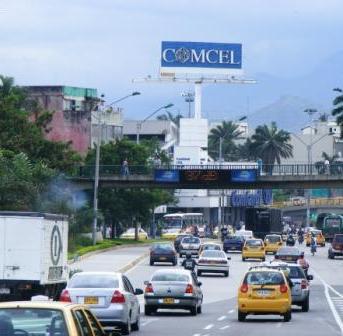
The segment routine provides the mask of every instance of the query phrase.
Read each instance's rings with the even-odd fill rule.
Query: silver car
[[[301,306],[303,312],[308,312],[309,308],[310,286],[309,281],[314,279],[312,275],[305,275],[303,268],[299,265],[294,263],[276,262],[264,262],[259,265],[251,267],[250,269],[260,267],[266,267],[275,269],[286,270],[287,272],[287,277],[291,280],[291,284],[292,304],[294,305]]]
[[[184,237],[181,241],[179,249],[179,253],[180,257],[181,257],[187,253],[192,253],[190,254],[194,255],[198,256],[201,245],[201,240],[197,237]]]
[[[229,268],[228,259],[232,259],[231,258],[226,256],[226,255],[223,251],[213,250],[205,250],[200,256],[198,262],[197,271],[197,275],[199,276],[203,273],[223,273],[226,278],[229,274]]]
[[[193,316],[202,312],[202,308],[203,294],[200,287],[201,283],[197,281],[196,276],[188,270],[170,269],[163,269],[155,272],[152,276],[149,282],[145,282],[146,285],[144,297],[145,301],[145,315],[150,315],[160,309],[180,309],[189,310]]]
[[[98,319],[102,325],[104,329],[109,331],[119,327],[124,335],[128,335],[131,330],[139,330],[140,324],[140,306],[136,296],[144,293],[139,289],[134,290],[128,278],[124,275],[120,273],[110,272],[81,272],[73,275],[69,281],[66,288],[61,295],[61,301],[66,301],[74,303],[84,304],[88,305],[90,309]]]

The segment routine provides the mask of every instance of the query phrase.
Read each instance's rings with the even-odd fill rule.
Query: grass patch
[[[78,237],[74,242],[70,242],[69,246],[68,259],[72,259],[78,256],[81,256],[87,253],[105,249],[117,246],[125,245],[142,244],[166,241],[161,239],[154,239],[142,240],[138,241],[127,239],[112,239],[114,240],[107,239],[92,246],[92,242],[90,239],[82,237],[79,241]]]

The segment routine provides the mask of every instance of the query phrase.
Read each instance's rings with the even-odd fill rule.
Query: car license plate
[[[292,261],[293,258],[291,257],[286,257],[287,262],[288,261]]]
[[[166,260],[168,259],[165,257],[159,257],[159,260],[163,260],[161,261]]]
[[[258,289],[257,294],[262,297],[266,297],[270,295],[270,291],[268,290],[259,290]]]
[[[8,288],[0,288],[0,294],[5,295],[11,294],[10,293],[10,289]]]
[[[164,298],[163,301],[164,304],[173,304],[174,303],[174,299],[172,298]]]
[[[85,297],[84,300],[84,304],[98,304],[98,297],[90,296],[89,297]]]

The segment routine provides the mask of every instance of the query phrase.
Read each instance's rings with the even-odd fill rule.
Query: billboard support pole
[[[201,82],[195,82],[195,96],[194,101],[195,99],[194,115],[194,119],[201,119],[201,108],[202,90],[202,86]]]

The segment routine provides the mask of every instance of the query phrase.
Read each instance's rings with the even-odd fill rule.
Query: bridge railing
[[[310,165],[306,164],[293,164],[271,165],[263,164],[259,166],[256,164],[243,164],[220,164],[198,165],[163,165],[159,166],[149,165],[129,165],[128,170],[129,175],[138,175],[153,176],[155,169],[178,170],[256,170],[257,175],[264,176],[297,176],[320,175],[332,175],[336,176],[343,175],[343,163],[327,165],[321,164],[314,164]],[[124,175],[124,168],[120,165],[99,165],[99,175],[103,176]],[[95,168],[94,165],[84,165],[82,166],[77,166],[75,170],[75,176],[87,178],[88,177],[94,177]]]

